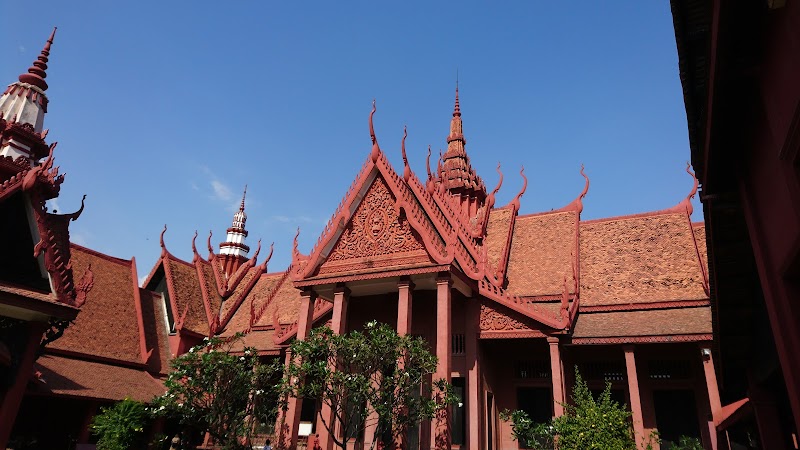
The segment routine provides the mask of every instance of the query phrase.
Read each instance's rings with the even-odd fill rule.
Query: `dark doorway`
[[[694,393],[690,390],[656,390],[652,392],[656,416],[656,423],[662,443],[662,448],[666,450],[671,448],[673,444],[677,444],[680,437],[685,436],[699,438],[700,436]]]
[[[526,412],[530,418],[535,423],[546,423],[550,421],[553,415],[553,399],[551,389],[547,388],[533,387],[522,387],[517,389],[517,409]],[[520,448],[531,448],[531,443],[520,441]]]

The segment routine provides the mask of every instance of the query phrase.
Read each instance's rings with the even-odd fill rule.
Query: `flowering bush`
[[[372,321],[366,324],[364,331],[355,331],[342,335],[335,335],[328,327],[314,329],[306,340],[294,340],[289,351],[294,355],[287,367],[282,382],[284,394],[296,397],[313,398],[330,407],[333,416],[320,418],[323,426],[329,430],[333,428],[346,431],[343,438],[337,433],[330,434],[338,447],[345,448],[348,438],[360,436],[367,426],[376,426],[375,440],[365,443],[365,448],[374,448],[384,437],[394,440],[400,438],[411,425],[432,418],[455,400],[450,385],[439,379],[432,385],[424,386],[425,379],[436,371],[437,359],[430,351],[424,339],[418,337],[400,336],[389,326]],[[377,423],[366,421],[371,417],[377,417]]]
[[[152,410],[155,415],[171,418],[187,428],[208,432],[223,449],[236,449],[249,448],[249,439],[256,423],[273,423],[277,412],[277,382],[280,378],[281,364],[277,361],[267,364],[261,362],[255,349],[245,347],[241,352],[232,352],[233,345],[241,340],[241,335],[230,338],[210,338],[172,361],[172,370],[165,383],[167,390],[165,394],[154,399]]]

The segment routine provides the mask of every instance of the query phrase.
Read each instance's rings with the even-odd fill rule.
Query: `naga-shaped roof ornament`
[[[195,260],[202,259],[199,254],[196,247],[196,239],[198,236],[198,232],[196,229],[193,237],[192,240],[192,249],[194,257]]]
[[[374,129],[373,120],[373,116],[376,111],[376,102],[374,98],[371,106],[373,106],[369,116],[369,126],[370,136],[373,144],[371,154],[371,158],[373,163],[377,162],[380,154],[380,150],[376,135]]]
[[[405,147],[405,142],[407,135],[407,126],[404,126],[404,133],[403,137],[401,141],[401,150],[404,167],[403,177],[406,182],[408,182],[410,178],[411,174],[411,170],[409,165]]]
[[[696,195],[698,188],[699,184],[695,174],[691,170],[691,165],[687,160],[686,171],[693,179],[693,187],[691,191],[683,202],[689,215],[693,214],[693,207],[691,201]]]
[[[167,252],[164,240],[164,236],[167,230],[167,225],[165,224],[163,229],[161,233],[160,234],[160,245],[162,249],[162,256],[166,254]]]
[[[47,75],[46,72],[48,59],[51,47],[57,27],[54,28],[43,49],[37,59],[28,69],[27,73],[22,74],[17,78],[20,82],[29,84],[35,86],[43,91],[47,90],[48,86],[44,79]]]
[[[510,203],[510,205],[514,208],[515,212],[519,211],[521,206],[520,201],[521,198],[524,194],[527,188],[528,180],[524,173],[524,166],[521,167],[520,174],[524,181],[523,186],[520,191]]]
[[[207,246],[209,253],[209,260],[213,259],[215,255],[213,247],[211,243],[211,239],[213,234],[213,230],[209,230],[209,235],[207,239]]]
[[[564,207],[558,211],[574,211],[580,214],[583,209],[583,205],[582,200],[584,199],[588,192],[590,184],[590,181],[588,177],[585,173],[583,164],[581,164],[580,174],[582,175],[585,180],[585,185],[581,193],[571,203]]]
[[[501,169],[501,165],[499,161],[496,168],[496,172],[497,172],[499,176],[499,180],[497,185],[491,193],[490,195],[493,197],[498,193],[502,185],[504,177],[502,172]]]

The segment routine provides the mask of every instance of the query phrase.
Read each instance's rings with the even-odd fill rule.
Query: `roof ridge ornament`
[[[44,79],[47,76],[46,71],[51,46],[53,42],[57,27],[54,27],[44,47],[37,58],[28,69],[27,73],[21,74],[18,78],[19,82],[26,83],[35,86],[43,91],[47,91],[48,85]]]
[[[528,180],[524,173],[524,166],[522,166],[520,171],[520,175],[521,175],[524,181],[523,186],[520,191],[510,203],[510,205],[515,209],[515,213],[519,211],[521,206],[520,201],[521,197],[523,196],[526,191],[528,183]]]
[[[163,229],[161,233],[160,234],[160,245],[162,249],[162,255],[166,253],[167,252],[164,240],[164,236],[167,230],[167,224],[165,224]]]
[[[401,150],[404,167],[403,176],[404,180],[407,182],[409,181],[411,174],[411,170],[409,165],[405,147],[405,142],[407,135],[407,126],[404,126],[404,133],[403,137],[401,141]]]
[[[374,98],[372,104],[372,109],[369,116],[369,127],[370,135],[372,142],[371,160],[374,164],[379,158],[380,154],[380,150],[376,135],[374,130],[373,119],[374,114],[376,111],[376,101]]]

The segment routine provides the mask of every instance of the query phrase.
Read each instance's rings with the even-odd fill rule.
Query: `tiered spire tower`
[[[241,264],[247,260],[247,255],[250,249],[245,243],[245,238],[249,235],[245,227],[247,216],[245,212],[245,202],[247,187],[246,185],[240,205],[239,210],[234,214],[232,226],[227,229],[226,241],[220,244],[220,257],[226,276],[230,277],[238,268]]]
[[[450,125],[450,132],[447,138],[448,148],[442,157],[441,171],[439,175],[442,184],[451,194],[460,197],[463,211],[470,217],[474,216],[485,200],[487,195],[484,183],[471,166],[469,158],[465,150],[466,140],[463,134],[463,125],[461,117],[458,84],[456,86],[454,110]]]
[[[0,119],[11,125],[16,125],[15,132],[5,135],[0,143],[0,156],[7,156],[16,160],[21,157],[26,159],[32,164],[39,159],[47,155],[46,150],[43,154],[37,148],[37,143],[43,139],[46,133],[42,133],[44,116],[47,111],[48,99],[44,92],[48,89],[45,79],[48,60],[56,29],[54,28],[42,51],[29,69],[18,77],[18,81],[9,85],[0,97]]]

